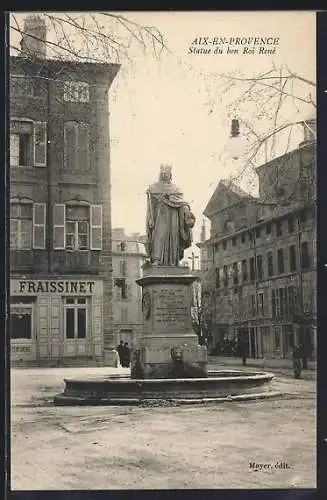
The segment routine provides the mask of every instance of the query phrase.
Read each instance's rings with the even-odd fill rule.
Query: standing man
[[[293,362],[294,378],[299,379],[301,376],[301,368],[302,370],[301,363],[301,355],[302,355],[301,351],[301,347],[296,345],[294,348],[293,353]]]
[[[246,364],[246,360],[248,356],[248,347],[246,342],[245,341],[243,334],[242,334],[240,338],[239,347],[239,355],[242,359],[242,365],[245,366]]]
[[[125,343],[123,346],[122,362],[122,366],[128,368],[130,365],[130,349],[128,345],[128,342],[125,342]]]

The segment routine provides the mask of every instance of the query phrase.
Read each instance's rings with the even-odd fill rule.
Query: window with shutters
[[[122,300],[127,300],[128,296],[127,285],[125,281],[126,280],[124,280],[121,290],[121,296]]]
[[[103,224],[102,217],[102,205],[91,205],[90,208],[90,246],[91,250],[102,250],[102,228]]]
[[[132,285],[133,284],[127,283],[125,278],[116,278],[115,281],[115,290],[116,288],[115,294],[116,300],[119,300],[128,301],[132,300]]]
[[[258,316],[264,317],[264,294],[265,293],[262,292],[258,293]]]
[[[45,233],[46,227],[46,204],[35,203],[33,206],[33,249],[45,249],[45,241],[46,237]]]
[[[34,83],[32,78],[26,75],[10,75],[10,97],[33,97],[34,95]]]
[[[278,326],[274,327],[274,340],[276,352],[280,350],[280,327],[276,327]]]
[[[280,311],[280,315],[283,316],[285,315],[285,289],[283,288],[279,288],[278,292],[279,294]]]
[[[282,236],[282,222],[283,221],[279,220],[277,221],[276,222],[276,236],[278,237]]]
[[[269,277],[273,276],[274,272],[273,257],[273,256],[272,252],[268,252],[267,255],[267,265],[268,277]]]
[[[307,241],[301,243],[301,265],[302,269],[306,269],[310,267],[311,264],[310,261],[309,246]]]
[[[296,313],[297,309],[297,294],[296,287],[294,286],[290,286],[288,287],[287,288],[287,294],[288,310],[289,314],[293,314]]]
[[[295,216],[291,215],[288,218],[288,229],[289,233],[293,233],[295,228],[294,217]]]
[[[228,285],[228,270],[227,265],[224,265],[223,268],[223,273],[224,287],[227,287]]]
[[[296,249],[295,245],[293,245],[289,247],[289,252],[290,272],[292,272],[296,271],[297,267],[296,256]]]
[[[249,299],[250,303],[250,308],[249,306],[250,312],[250,317],[252,317],[252,318],[256,316],[256,306],[255,295],[250,295]]]
[[[237,263],[233,263],[232,269],[233,277],[233,284],[236,285],[239,283],[238,269],[238,265]]]
[[[250,260],[250,282],[255,281],[255,261],[253,257],[251,257]]]
[[[70,171],[72,170],[85,171],[89,169],[89,130],[88,125],[82,122],[69,121],[64,123],[64,168]]]
[[[282,248],[281,248],[277,250],[277,255],[278,273],[280,274],[284,273],[284,253]]]
[[[56,204],[54,206],[53,225],[54,229],[53,238],[53,248],[59,250],[63,249],[77,251],[90,250],[102,250],[102,205],[86,205]]]
[[[248,271],[247,262],[246,260],[242,260],[241,266],[242,270],[242,281],[245,282],[248,280]]]
[[[263,279],[263,260],[262,255],[258,255],[257,258],[257,272],[258,278],[259,280]]]
[[[66,250],[89,250],[89,226],[90,210],[88,206],[66,206],[66,228],[65,232],[66,236]]]
[[[216,289],[219,288],[220,288],[220,270],[221,269],[217,268],[215,270],[215,277]]]
[[[11,123],[10,138],[10,166],[26,166],[45,167],[47,163],[47,123],[38,121],[34,122],[28,118],[12,119]]]
[[[275,318],[280,316],[280,293],[278,289],[273,289],[272,292],[272,316]]]
[[[20,203],[12,202],[10,208],[10,248],[13,249],[23,250],[36,249],[45,249],[46,214],[46,205],[42,203]]]
[[[276,316],[276,294],[274,288],[271,292],[271,301],[272,317],[275,318]]]
[[[63,87],[63,98],[65,102],[81,102],[85,103],[89,102],[89,85],[87,82],[75,81],[65,81]]]
[[[126,276],[127,274],[127,260],[121,260],[119,264],[119,272],[121,276]]]

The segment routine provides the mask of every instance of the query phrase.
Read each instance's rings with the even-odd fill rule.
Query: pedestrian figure
[[[299,379],[301,376],[301,369],[302,371],[301,361],[302,351],[300,346],[295,346],[293,352],[293,363],[294,377],[295,379]]]
[[[130,350],[127,342],[126,341],[123,347],[122,362],[122,366],[128,368],[130,365]]]
[[[246,366],[246,362],[248,355],[247,349],[247,345],[244,339],[242,339],[240,340],[239,349],[239,354],[242,359],[242,365],[245,366]]]
[[[301,353],[302,364],[302,368],[303,370],[307,370],[308,368],[307,351],[306,347],[304,343],[302,343],[300,347]]]
[[[119,355],[117,349],[113,349],[114,357],[114,367],[117,368],[121,366]]]
[[[124,366],[122,364],[123,357],[124,345],[123,340],[121,340],[119,345],[118,345],[116,350],[117,350],[119,358],[120,364],[120,365]]]

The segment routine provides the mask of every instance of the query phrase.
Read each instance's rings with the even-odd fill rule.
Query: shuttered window
[[[53,214],[53,249],[65,249],[65,204],[55,204]]]
[[[102,205],[83,205],[77,206],[61,204],[54,205],[54,221],[53,245],[54,249],[81,250],[102,250]]]
[[[89,169],[89,130],[87,124],[80,122],[68,121],[70,122],[65,122],[64,129],[64,145],[65,149],[64,154],[64,159],[65,169],[70,170],[74,170],[85,171]]]
[[[103,223],[102,218],[102,205],[91,205],[90,210],[90,246],[91,250],[102,250],[102,227]]]
[[[47,162],[46,163],[47,149],[47,122],[35,122],[34,127],[34,165],[40,167],[45,167]]]
[[[25,166],[45,167],[47,164],[47,123],[39,121],[34,122],[28,118],[24,119],[25,118],[17,119],[12,119],[10,133],[10,164],[13,166]]]
[[[33,248],[38,249],[45,249],[46,229],[46,204],[35,203],[33,206]]]
[[[126,276],[127,274],[127,262],[126,260],[122,260],[121,262],[120,260],[120,265],[119,272],[121,276]]]
[[[10,248],[17,250],[45,249],[46,233],[46,204],[42,203],[11,203],[10,226]]]

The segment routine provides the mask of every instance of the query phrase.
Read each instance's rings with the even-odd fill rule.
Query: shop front
[[[11,279],[10,323],[11,343],[11,361],[59,360],[65,358],[90,358],[95,359],[103,357],[103,284],[101,280],[63,279],[24,279]]]

